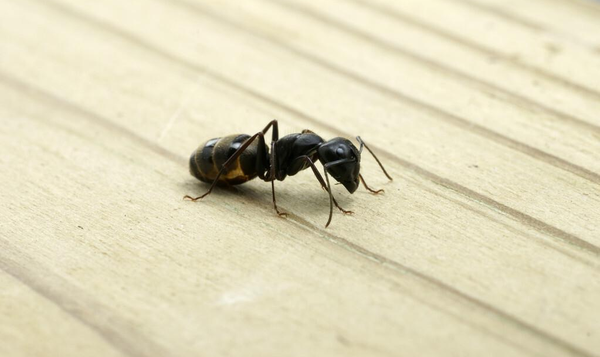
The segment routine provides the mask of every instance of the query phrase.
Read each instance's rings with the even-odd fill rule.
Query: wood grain
[[[256,0],[249,2],[185,0],[115,1],[25,0],[0,4],[0,104],[2,156],[0,226],[0,299],[9,319],[0,320],[0,352],[4,355],[282,355],[493,355],[596,356],[600,347],[600,183],[597,67],[594,38],[581,33],[599,17],[588,11],[581,27],[555,26],[534,16],[522,18],[492,0],[411,2],[335,0],[325,2]],[[327,197],[308,172],[277,183],[278,202],[291,218],[279,219],[272,211],[269,185],[256,181],[232,190],[219,190],[197,204],[180,200],[184,194],[200,194],[207,188],[187,173],[186,159],[201,140],[231,133],[254,133],[275,117],[284,133],[310,128],[325,137],[361,135],[380,156],[395,180],[388,183],[371,158],[364,156],[363,171],[370,185],[387,190],[376,197],[362,190],[351,196],[334,187],[341,205],[356,212],[352,217],[335,213],[332,225],[326,230]],[[582,7],[555,0],[527,1],[528,7],[545,5],[551,15],[575,21]],[[562,49],[556,60],[541,54],[549,43]]]

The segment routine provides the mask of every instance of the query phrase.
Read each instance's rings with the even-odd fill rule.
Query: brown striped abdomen
[[[223,165],[250,136],[245,134],[240,134],[219,138],[211,139],[201,145],[192,154],[190,158],[190,173],[195,177],[204,182],[211,183],[214,181]],[[259,140],[255,140],[230,166],[219,178],[218,184],[237,185],[249,181],[257,176],[256,163],[257,151]]]

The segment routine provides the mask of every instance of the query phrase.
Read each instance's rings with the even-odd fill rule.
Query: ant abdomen
[[[189,162],[190,172],[193,176],[202,181],[208,183],[212,183],[217,177],[225,162],[232,156],[250,136],[245,134],[237,134],[224,137],[211,139],[200,145],[192,154]],[[218,178],[218,184],[225,185],[235,185],[244,183],[255,178],[258,174],[256,166],[256,161],[258,141],[255,141],[232,163],[227,168]]]

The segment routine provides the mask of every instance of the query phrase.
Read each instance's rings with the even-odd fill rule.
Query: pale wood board
[[[0,355],[5,356],[281,356],[332,355],[471,356],[489,355],[600,356],[600,81],[599,37],[589,33],[600,26],[599,5],[559,0],[527,0],[522,7],[494,0],[382,0],[274,1],[134,0],[128,1],[24,0],[0,4],[0,164],[0,199]],[[282,135],[308,128],[327,138],[360,134],[380,156],[395,181],[388,182],[370,156],[363,155],[362,170],[370,185],[386,189],[377,197],[361,189],[353,195],[334,185],[339,204],[356,213],[349,217],[335,211],[331,227],[325,228],[329,200],[309,171],[277,183],[278,203],[291,217],[279,219],[272,209],[270,185],[257,180],[231,190],[218,190],[201,202],[183,202],[183,194],[201,194],[208,187],[189,176],[186,158],[205,139],[236,133],[254,133],[277,117]]]

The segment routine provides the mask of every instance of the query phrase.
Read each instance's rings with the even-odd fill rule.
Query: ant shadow
[[[300,184],[286,181],[279,181],[275,182],[277,203],[280,208],[293,215],[313,216],[327,215],[329,211],[329,197],[326,191],[317,184],[315,185]],[[211,194],[196,202],[208,202],[221,199],[229,200],[233,199],[242,200],[242,202],[264,207],[273,210],[271,184],[263,181],[255,180],[241,185],[220,185],[214,188]],[[210,184],[191,179],[179,184],[181,191],[181,200],[185,194],[194,197],[201,196],[209,190]],[[335,198],[341,206],[350,210],[354,200],[346,190],[340,185],[333,185],[332,190]],[[295,185],[293,189],[285,188],[286,184]],[[338,211],[334,206],[334,213]],[[273,215],[276,216],[274,209]]]

